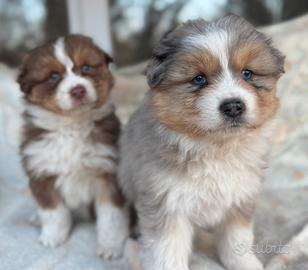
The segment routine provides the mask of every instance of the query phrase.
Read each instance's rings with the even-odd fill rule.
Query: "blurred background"
[[[116,66],[121,67],[131,65],[148,59],[155,43],[167,32],[183,21],[200,17],[210,20],[231,12],[244,17],[257,26],[263,26],[288,20],[306,13],[308,9],[308,0],[196,0],[109,0],[87,0],[0,0],[0,61],[12,66],[18,65],[24,52],[51,38],[71,32],[80,32],[92,36],[103,47],[114,55]]]
[[[45,249],[37,243],[38,229],[28,222],[30,216],[35,212],[36,206],[31,197],[28,187],[28,181],[22,171],[18,152],[23,108],[20,90],[16,82],[17,68],[26,52],[52,38],[70,33],[80,33],[91,36],[96,43],[112,55],[115,61],[112,67],[116,83],[111,95],[123,125],[139,104],[148,88],[143,72],[154,46],[162,36],[183,21],[200,17],[209,21],[231,12],[244,17],[273,38],[274,43],[286,56],[285,73],[279,81],[278,90],[281,105],[272,139],[273,150],[266,176],[264,189],[260,198],[256,214],[255,229],[258,256],[266,266],[266,270],[308,270],[308,97],[308,0],[102,0],[0,0],[0,270],[140,270],[137,259],[138,243],[129,240],[124,258],[116,263],[104,262],[95,256],[95,227],[90,223],[76,226],[70,239],[64,246],[56,249]],[[208,235],[209,252],[207,256],[199,254],[191,269],[223,270],[213,253],[210,242],[212,236]],[[282,249],[276,249],[280,244]]]

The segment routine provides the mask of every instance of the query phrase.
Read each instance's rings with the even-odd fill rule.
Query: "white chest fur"
[[[23,155],[28,158],[27,167],[31,170],[39,177],[41,176],[52,175],[57,177],[56,185],[68,205],[73,208],[76,208],[83,204],[87,204],[91,202],[97,190],[97,184],[103,173],[115,173],[115,164],[114,159],[117,158],[117,151],[113,146],[97,143],[90,139],[90,134],[93,130],[95,122],[90,119],[87,121],[62,123],[45,133],[39,140],[31,142],[23,150]]]
[[[247,138],[247,140],[233,142],[229,145],[219,146],[208,145],[202,148],[198,148],[192,156],[195,157],[189,162],[185,173],[174,173],[164,177],[168,186],[167,207],[170,211],[178,211],[182,212],[198,225],[204,227],[212,226],[219,222],[230,208],[234,206],[240,207],[244,204],[255,199],[260,189],[265,161],[265,156],[268,151],[268,143],[266,138],[261,137],[257,138]]]

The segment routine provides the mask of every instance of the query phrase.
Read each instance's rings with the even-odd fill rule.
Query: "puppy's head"
[[[210,133],[217,134],[221,133],[226,134],[242,132],[259,127],[274,116],[278,107],[278,99],[276,95],[276,83],[283,71],[284,58],[279,51],[272,47],[270,39],[256,30],[253,26],[243,19],[234,15],[230,15],[210,23],[200,19],[186,22],[162,39],[156,48],[146,73],[152,96],[152,106],[159,120],[173,130],[192,136],[203,136]]]
[[[71,35],[61,38],[33,50],[25,59],[19,74],[18,81],[27,101],[40,106],[56,113],[64,114],[74,112],[82,109],[90,109],[99,107],[105,103],[108,99],[110,90],[113,84],[113,79],[108,67],[108,63],[112,60],[109,56],[96,46],[91,39],[80,35]]]

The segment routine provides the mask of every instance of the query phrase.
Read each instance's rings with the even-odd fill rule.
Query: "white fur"
[[[101,136],[105,136],[104,131],[98,129],[95,122],[110,116],[114,113],[114,107],[109,101],[97,109],[93,106],[98,97],[92,81],[74,73],[74,64],[66,51],[64,39],[60,37],[53,46],[55,57],[65,67],[65,71],[55,91],[57,105],[66,113],[62,115],[52,112],[25,100],[25,110],[31,125],[44,131],[37,139],[31,138],[26,144],[21,147],[22,157],[26,160],[25,164],[26,169],[31,172],[32,181],[43,181],[48,177],[54,177],[55,181],[54,187],[60,196],[56,199],[55,205],[47,205],[47,209],[43,208],[38,209],[41,221],[42,229],[39,241],[46,246],[54,247],[63,243],[68,237],[71,227],[71,211],[77,210],[83,217],[87,217],[92,203],[96,203],[98,239],[98,254],[106,258],[114,258],[122,255],[124,242],[128,236],[128,219],[124,208],[116,205],[107,195],[118,190],[107,190],[111,188],[117,189],[112,185],[106,184],[107,179],[102,178],[107,174],[116,175],[116,163],[118,159],[118,152],[117,145],[105,144],[92,137],[102,131]],[[85,87],[86,95],[84,100],[76,100],[71,95],[71,90],[77,86]],[[97,202],[103,198],[105,201]]]
[[[269,135],[273,125],[270,121],[259,130],[243,136],[236,136],[225,139],[223,144],[200,140],[196,141],[182,135],[168,131],[170,143],[178,145],[184,160],[187,155],[194,158],[188,166],[188,170],[184,173],[161,171],[156,176],[160,181],[161,185],[152,187],[158,189],[154,191],[159,197],[161,193],[166,194],[166,212],[175,222],[174,226],[160,236],[151,238],[145,233],[145,245],[148,255],[145,262],[145,269],[166,269],[175,269],[184,270],[188,269],[187,259],[190,253],[190,243],[192,235],[191,229],[192,224],[205,228],[212,228],[223,223],[230,209],[243,207],[245,203],[254,201],[260,190],[265,162],[264,157],[269,149]],[[228,270],[242,270],[247,269],[262,270],[263,266],[253,254],[248,252],[241,256],[236,253],[237,245],[243,244],[248,247],[252,247],[253,241],[252,227],[245,228],[239,225],[226,223],[226,227],[221,230],[221,238],[218,246],[221,257]],[[187,222],[186,226],[180,226],[185,219]],[[179,215],[182,219],[178,220]]]
[[[104,105],[99,108],[90,110],[87,108],[82,108],[78,109],[78,112],[75,112],[68,116],[64,116],[56,114],[50,111],[43,109],[42,107],[33,105],[27,102],[24,102],[24,106],[26,110],[32,117],[33,124],[46,130],[51,131],[55,131],[62,128],[67,127],[76,123],[88,122],[92,122],[101,119],[111,113],[114,109],[114,105],[110,102],[105,103]]]
[[[121,256],[123,252],[124,243],[129,233],[128,228],[129,228],[128,219],[124,212],[119,208],[109,203],[101,204],[97,203],[96,207],[97,221],[98,247],[97,251],[98,255],[107,259],[112,259],[117,258]]]
[[[113,146],[96,143],[87,139],[93,129],[95,120],[99,120],[113,111],[113,106],[110,102],[96,110],[88,111],[71,117],[67,117],[55,114],[37,106],[26,103],[27,112],[32,116],[33,124],[49,131],[39,140],[31,143],[23,149],[23,155],[28,158],[27,167],[38,177],[46,175],[57,175],[56,186],[62,196],[63,202],[54,209],[39,209],[41,219],[42,231],[39,241],[44,245],[53,247],[61,244],[67,239],[71,226],[70,210],[83,210],[96,200],[97,227],[98,237],[98,255],[108,259],[116,258],[122,255],[125,241],[129,234],[128,230],[129,226],[126,211],[108,201],[98,203],[104,192],[110,192],[103,189],[108,187],[103,185],[101,177],[105,173],[116,173],[117,149]]]
[[[196,25],[191,35],[185,36],[178,53],[201,48],[218,59],[221,68],[215,82],[200,90],[197,105],[199,126],[210,132],[202,137],[193,136],[189,137],[171,130],[157,119],[156,110],[152,108],[153,95],[149,94],[141,107],[132,117],[122,138],[122,154],[119,172],[121,184],[126,195],[134,202],[140,218],[140,224],[143,235],[143,246],[145,253],[144,270],[189,270],[188,264],[194,227],[211,228],[222,226],[218,247],[221,259],[227,270],[262,270],[263,266],[252,253],[247,253],[242,256],[236,255],[236,246],[242,243],[250,247],[253,242],[252,226],[243,226],[251,222],[253,211],[262,183],[267,154],[270,148],[269,142],[272,126],[272,121],[262,123],[262,127],[255,128],[260,114],[255,94],[236,79],[241,76],[240,70],[235,76],[229,67],[230,49],[234,43],[232,32],[226,27],[219,31],[217,25],[207,26],[204,32]],[[225,117],[220,111],[221,104],[232,97],[245,102],[246,108],[241,120],[245,120],[242,128],[232,129]],[[184,31],[172,37],[170,43],[163,41],[162,49],[167,55],[170,44],[174,43],[180,35],[188,33]],[[168,76],[173,77],[172,63],[167,62],[165,69]],[[243,225],[238,220],[234,222],[231,218],[238,219],[242,218]],[[173,55],[175,66],[177,54]],[[156,62],[150,68],[155,69]],[[177,50],[177,46],[171,49]],[[194,65],[190,62],[188,66]]]
[[[221,80],[218,85],[215,89],[210,89],[203,95],[202,95],[198,101],[197,106],[200,110],[200,119],[202,126],[206,126],[207,129],[213,130],[218,129],[223,126],[224,122],[223,115],[220,114],[219,108],[223,101],[232,98],[237,98],[243,101],[246,106],[246,110],[244,114],[244,118],[246,122],[250,125],[254,124],[257,118],[258,114],[256,103],[256,97],[250,92],[246,90],[242,87],[233,79],[231,74],[229,70],[224,70]]]
[[[42,229],[41,234],[39,238],[39,242],[46,246],[51,247],[55,247],[63,243],[68,238],[71,228],[72,223],[71,216],[69,209],[62,204],[59,204],[56,208],[52,209],[39,209],[39,213]]]
[[[245,227],[238,224],[226,223],[218,231],[218,243],[217,248],[219,256],[225,266],[229,270],[262,270],[264,269],[261,263],[252,252],[253,240],[254,239],[253,235],[252,226]]]
[[[160,179],[164,179],[165,190],[168,190],[167,205],[171,214],[179,211],[190,217],[193,222],[203,227],[210,227],[222,221],[227,211],[232,206],[236,206],[241,207],[243,203],[256,197],[260,189],[261,183],[261,178],[263,173],[260,168],[264,167],[265,163],[264,156],[269,150],[268,139],[269,131],[272,127],[270,122],[259,134],[236,137],[232,138],[229,142],[222,145],[211,143],[193,141],[187,137],[175,133],[170,136],[170,140],[177,141],[183,154],[183,158],[189,154],[194,157],[188,166],[187,172],[183,174],[160,172],[156,177]]]
[[[73,62],[67,54],[65,50],[65,44],[63,38],[59,38],[54,45],[54,52],[57,60],[65,66],[66,72],[64,77],[57,88],[56,99],[58,104],[61,109],[66,110],[70,110],[74,109],[74,100],[71,96],[70,93],[73,88],[79,85],[83,86],[86,90],[86,103],[91,103],[97,101],[97,95],[93,83],[89,80],[74,73],[73,70],[74,65]]]
[[[258,113],[256,104],[256,98],[253,93],[245,89],[234,79],[230,70],[229,69],[229,59],[230,57],[228,49],[232,38],[226,31],[221,30],[219,31],[211,31],[205,35],[197,35],[188,37],[184,42],[188,43],[191,46],[199,47],[207,49],[210,53],[218,58],[222,69],[222,73],[217,87],[214,89],[209,88],[206,92],[198,101],[197,107],[200,109],[201,120],[200,124],[208,129],[214,130],[223,126],[224,121],[223,117],[219,111],[220,106],[224,100],[232,98],[238,98],[244,102],[246,106],[245,119],[248,124],[253,125],[256,119]]]
[[[184,43],[186,43],[190,46],[199,47],[204,48],[210,52],[210,53],[218,58],[220,63],[224,69],[227,69],[228,65],[228,46],[231,40],[230,39],[230,35],[226,32],[227,31],[214,29],[213,31],[210,31],[206,33],[206,35],[202,34],[198,35],[188,36],[184,41]]]
[[[93,200],[97,187],[101,180],[98,175],[104,172],[115,173],[116,165],[112,159],[117,157],[116,149],[111,145],[95,144],[86,139],[94,127],[94,119],[101,117],[111,111],[110,103],[100,109],[79,119],[77,118],[64,117],[47,111],[39,107],[31,105],[27,106],[27,112],[33,115],[35,125],[50,131],[40,140],[29,144],[23,151],[23,155],[28,156],[28,169],[32,170],[38,177],[42,175],[58,175],[56,185],[70,208],[77,208],[84,204],[88,204]]]
[[[157,233],[153,235],[145,233],[143,241],[146,248],[144,253],[142,254],[142,258],[145,269],[150,270],[159,270],[157,269],[170,270],[174,269],[183,270],[189,270],[188,266],[189,264],[189,256],[191,252],[191,245],[193,232],[193,228],[191,223],[186,216],[177,215],[169,219],[162,232]]]

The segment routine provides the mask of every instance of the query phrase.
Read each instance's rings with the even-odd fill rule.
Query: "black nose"
[[[230,99],[226,100],[221,104],[219,109],[221,113],[228,117],[235,118],[241,115],[245,111],[246,107],[244,103],[240,99],[232,98],[234,99]]]

